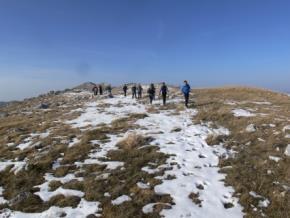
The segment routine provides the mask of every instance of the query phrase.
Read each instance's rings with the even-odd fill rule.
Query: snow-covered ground
[[[213,129],[208,125],[194,125],[191,118],[198,112],[192,109],[187,109],[177,114],[172,113],[174,110],[163,110],[158,113],[152,113],[148,112],[147,107],[135,100],[121,96],[115,96],[115,98],[101,100],[87,103],[83,108],[78,109],[81,113],[80,117],[65,122],[75,128],[79,128],[83,130],[94,128],[103,123],[110,124],[113,120],[127,116],[133,113],[147,113],[148,117],[141,119],[136,122],[140,127],[140,129],[135,129],[134,132],[155,138],[150,144],[160,147],[160,151],[171,156],[166,160],[166,164],[155,168],[151,166],[146,166],[142,169],[149,173],[154,173],[162,168],[166,168],[164,176],[158,177],[163,183],[154,187],[154,191],[160,195],[169,194],[172,198],[174,204],[168,209],[163,209],[160,213],[162,216],[171,218],[184,217],[195,217],[204,218],[213,217],[234,218],[243,217],[242,208],[234,194],[234,189],[224,184],[225,175],[219,172],[218,162],[220,156],[226,157],[233,154],[231,151],[224,149],[222,145],[209,146],[206,142],[207,135],[226,135],[231,133],[228,130],[221,127],[217,129]],[[62,194],[66,196],[77,196],[83,198],[76,208],[66,208],[52,207],[42,213],[32,214],[6,210],[0,217],[59,217],[65,212],[67,217],[85,217],[90,214],[99,215],[101,204],[98,202],[89,202],[83,199],[84,194],[80,191],[59,188],[52,192],[48,188],[49,181],[56,180],[64,183],[74,179],[80,180],[83,178],[76,178],[73,173],[61,178],[56,178],[49,174],[45,174],[45,183],[39,186],[40,190],[36,194],[46,201],[55,195]],[[85,164],[105,164],[109,170],[124,166],[122,162],[106,161],[102,161],[110,150],[118,149],[116,145],[118,141],[123,139],[127,134],[116,135],[112,134],[109,141],[101,144],[97,141],[91,143],[99,143],[100,147],[91,151],[89,158],[75,164],[79,167]],[[111,201],[113,205],[120,205],[125,202],[132,201],[131,197],[122,194],[121,196]],[[251,112],[239,109],[232,112],[237,116],[255,116]],[[143,213],[149,213],[153,212],[156,201],[143,206]],[[197,205],[189,198],[192,193],[198,194],[201,203]],[[23,167],[23,163],[20,162],[11,170],[16,171]],[[139,182],[138,185],[141,189],[149,188],[149,185]],[[79,142],[79,139],[74,139],[70,145],[70,147]],[[0,201],[6,201],[1,196],[3,190],[0,188]],[[58,161],[53,167],[58,167]],[[29,145],[23,145],[20,149]],[[229,203],[232,207],[226,207]],[[166,179],[170,176],[171,179]],[[177,129],[181,131],[174,131]]]
[[[229,131],[223,128],[217,129],[210,129],[208,126],[194,125],[191,120],[197,111],[188,109],[179,115],[170,115],[170,111],[165,112],[158,114],[148,114],[150,116],[137,122],[140,126],[146,126],[148,130],[140,130],[139,133],[147,135],[154,131],[162,133],[154,135],[155,139],[152,144],[160,147],[161,152],[172,155],[167,161],[166,167],[174,166],[170,170],[166,170],[164,177],[157,177],[163,181],[163,183],[155,187],[155,192],[161,195],[168,194],[172,197],[175,204],[171,209],[162,210],[161,215],[167,217],[243,217],[242,208],[238,203],[238,199],[233,197],[234,190],[230,187],[226,187],[222,181],[226,176],[219,173],[218,162],[219,156],[224,155],[232,155],[219,145],[213,146],[208,146],[205,141],[208,135],[213,134],[217,135],[222,134],[229,134]],[[200,206],[193,203],[189,196],[192,193],[199,193],[199,198],[202,202]],[[233,203],[233,207],[229,209],[225,209],[224,204]],[[150,211],[150,205],[144,205],[143,211]],[[159,169],[144,169],[149,172]],[[170,175],[173,179],[170,180],[166,179]],[[182,131],[172,131],[178,128]]]

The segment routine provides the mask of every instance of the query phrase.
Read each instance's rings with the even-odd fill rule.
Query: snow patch
[[[221,155],[227,156],[232,155],[220,145],[214,146],[207,146],[206,139],[209,135],[230,134],[226,128],[212,129],[207,125],[194,125],[191,120],[196,113],[195,110],[189,109],[177,115],[172,115],[169,117],[166,112],[158,114],[148,114],[149,116],[144,119],[136,121],[138,125],[147,127],[149,129],[136,131],[144,135],[150,135],[151,132],[157,132],[154,136],[155,140],[150,144],[160,147],[160,152],[171,155],[167,160],[166,165],[161,167],[166,169],[164,176],[155,177],[162,180],[162,184],[158,185],[154,187],[155,192],[160,195],[164,195],[169,194],[172,198],[174,203],[170,209],[163,209],[159,215],[169,217],[243,217],[242,208],[239,204],[237,198],[233,197],[234,191],[232,187],[226,187],[223,181],[226,178],[224,174],[219,173],[218,162]],[[188,196],[193,192],[200,192],[200,198],[202,201],[202,208],[192,202]],[[149,173],[155,173],[161,166],[153,168],[147,166],[142,169]],[[229,196],[226,202],[231,202],[234,206],[229,209],[225,209],[223,202],[225,202],[224,196]],[[148,213],[153,210],[154,204],[150,204],[143,207],[143,212]],[[201,182],[207,185],[205,189],[201,191],[196,187],[196,183]],[[172,132],[172,128],[178,128],[182,130],[177,132]],[[169,177],[173,179],[165,179]]]
[[[284,154],[287,156],[290,156],[290,145],[289,143],[285,150]]]
[[[128,196],[126,195],[123,195],[119,197],[114,200],[112,200],[112,204],[115,205],[119,205],[125,202],[133,200]]]
[[[0,205],[3,204],[8,203],[8,201],[4,199],[3,195],[3,191],[4,191],[3,187],[0,186]]]
[[[26,213],[14,211],[7,209],[0,211],[1,215],[0,217],[7,218],[5,217],[14,218],[43,218],[62,217],[65,213],[65,217],[70,218],[82,218],[92,214],[97,216],[98,217],[101,215],[97,213],[101,211],[99,209],[100,203],[98,202],[91,202],[84,200],[86,199],[81,199],[81,200],[77,207],[76,208],[68,207],[63,208],[52,206],[54,207],[51,207],[47,210],[41,213]]]
[[[114,120],[118,118],[125,117],[133,113],[145,113],[146,111],[144,106],[140,104],[137,104],[136,100],[134,99],[118,97],[113,98],[105,99],[96,102],[91,102],[86,104],[86,108],[84,112],[78,118],[66,122],[67,124],[71,124],[73,128],[82,128],[90,126],[95,127],[101,124],[110,124]],[[102,108],[101,105],[105,105],[108,104],[111,106]],[[117,105],[122,104],[122,107]]]
[[[40,191],[35,193],[37,195],[44,201],[48,201],[53,197],[58,195],[71,196],[77,196],[81,198],[84,196],[84,193],[80,191],[76,190],[64,189],[61,187],[60,187],[54,191],[49,191],[49,183],[54,180],[56,181],[60,181],[63,184],[75,179],[82,182],[83,178],[77,178],[73,175],[75,174],[69,174],[64,177],[60,177],[60,178],[52,176],[51,174],[47,173],[44,177],[46,181],[46,182],[36,187],[40,188]]]
[[[140,189],[148,189],[151,187],[149,185],[141,182],[138,182],[137,185]]]
[[[269,156],[269,159],[276,162],[278,162],[282,159],[279,157],[273,156]]]
[[[247,132],[251,133],[256,131],[256,128],[254,124],[251,124],[247,126],[246,129]]]
[[[241,109],[236,109],[232,110],[232,111],[235,117],[251,117],[256,116],[256,115],[247,110]]]
[[[12,166],[13,166],[10,171],[10,172],[14,172],[16,174],[20,171],[26,166],[26,162],[24,161],[2,161],[4,162],[0,162],[0,171],[4,171],[7,167]]]

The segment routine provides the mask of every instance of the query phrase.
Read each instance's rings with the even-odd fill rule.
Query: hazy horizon
[[[170,84],[181,84],[184,79],[188,79],[192,87],[204,87],[237,85],[246,86],[260,87],[282,92],[290,92],[289,82],[290,78],[290,2],[283,0],[246,0],[242,1],[220,0],[191,1],[163,0],[154,0],[142,1],[128,0],[120,1],[114,0],[84,1],[76,0],[72,1],[66,0],[61,1],[51,0],[39,1],[35,0],[19,1],[0,1],[0,101],[20,100],[27,97],[37,96],[50,90],[59,90],[73,87],[86,81],[111,83],[116,85],[131,81],[145,83],[164,81]]]
[[[30,98],[39,96],[39,95],[48,93],[50,91],[64,91],[62,90],[73,88],[84,83],[90,82],[99,83],[108,83],[105,81],[82,81],[81,83],[73,84],[67,87],[59,87],[55,86],[55,88],[45,87],[42,89],[40,89],[33,93],[34,94],[23,95],[18,98],[14,98],[0,99],[0,102],[19,101],[21,101],[27,98]],[[243,87],[267,89],[271,90],[275,92],[279,92],[287,94],[290,94],[290,90],[283,90],[267,88],[267,87],[249,85],[237,84],[214,85],[210,86],[194,86],[191,84],[192,89],[202,89],[211,88],[230,87]],[[183,81],[181,81],[180,84],[174,83],[166,83],[169,85],[177,86],[181,86]],[[150,81],[152,82],[143,83],[141,84],[158,83],[163,82],[161,81]],[[120,83],[118,84],[111,84],[116,87],[123,85],[125,83]],[[133,83],[136,81],[128,81],[126,83]],[[135,82],[138,83],[138,81]]]

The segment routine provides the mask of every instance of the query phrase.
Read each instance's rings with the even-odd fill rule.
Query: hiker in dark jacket
[[[163,105],[166,105],[166,100],[168,91],[168,87],[166,86],[165,82],[163,82],[160,90],[160,93],[162,97],[163,103]]]
[[[151,84],[147,91],[147,92],[149,96],[150,104],[152,104],[154,97],[155,99],[155,94],[156,90],[154,86],[154,84]]]
[[[103,89],[102,85],[99,85],[99,91],[100,95],[103,95]]]
[[[140,83],[137,88],[137,98],[140,99],[142,98],[142,95],[143,89]]]
[[[189,98],[189,95],[191,90],[190,86],[186,80],[185,79],[184,84],[181,89],[181,90],[184,96],[185,100],[185,105],[188,109]]]
[[[98,94],[98,87],[95,85],[92,90],[95,96],[99,95]]]
[[[126,84],[123,86],[124,97],[125,96],[126,97],[127,96],[127,92],[128,88]]]
[[[113,97],[112,93],[112,89],[111,85],[109,85],[106,87],[107,93],[108,91],[109,97],[113,98],[111,97]]]
[[[134,84],[131,89],[132,91],[132,96],[133,100],[135,98],[137,98],[136,91],[137,93],[137,88],[135,84]]]

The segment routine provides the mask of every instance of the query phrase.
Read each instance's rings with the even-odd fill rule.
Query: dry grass
[[[189,196],[189,197],[193,202],[194,203],[200,207],[202,207],[202,200],[199,199],[199,193],[194,193],[192,192]]]
[[[290,193],[279,185],[274,185],[277,181],[281,183],[290,186],[290,171],[289,169],[290,159],[283,154],[285,148],[290,142],[282,131],[284,126],[289,125],[290,109],[290,102],[288,96],[264,90],[247,88],[221,88],[223,89],[196,90],[196,105],[199,112],[194,119],[195,123],[213,122],[212,125],[217,126],[222,126],[228,128],[232,133],[228,136],[219,136],[211,135],[207,140],[208,145],[214,145],[222,143],[227,147],[233,149],[237,152],[234,158],[223,159],[219,162],[223,172],[227,173],[226,182],[229,185],[234,186],[247,217],[259,217],[263,214],[269,217],[290,217]],[[236,108],[249,109],[253,108],[258,116],[250,117],[235,117],[231,111]],[[249,195],[249,191],[254,191],[259,194],[270,200],[271,204],[266,208],[258,208],[258,200]],[[252,132],[247,132],[246,127],[250,124],[254,124],[256,131]],[[270,155],[279,157],[282,159],[277,163],[269,159]],[[266,101],[272,103],[271,105],[265,104],[257,104],[253,102],[264,102]],[[227,102],[236,102],[236,105],[225,104]],[[259,210],[254,211],[252,205]],[[266,116],[258,115],[265,112]],[[232,168],[224,168],[222,167],[232,166]],[[273,123],[275,126],[268,126]],[[277,131],[277,135],[273,134]]]
[[[91,201],[100,201],[103,209],[101,217],[159,217],[158,213],[173,202],[169,195],[159,196],[154,193],[153,187],[161,182],[155,176],[163,175],[163,171],[150,175],[140,169],[154,162],[157,166],[164,164],[168,157],[162,153],[154,146],[144,146],[149,144],[152,138],[132,133],[117,145],[120,149],[109,152],[107,160],[124,162],[124,169],[108,170],[105,165],[92,164],[83,166],[79,168],[74,165],[75,161],[84,161],[92,151],[100,146],[91,144],[91,140],[98,140],[100,144],[109,141],[108,134],[122,134],[140,127],[135,124],[136,120],[146,118],[147,114],[133,114],[128,117],[115,120],[109,125],[100,126],[96,129],[83,132],[56,121],[75,118],[80,112],[68,113],[73,109],[81,107],[84,99],[69,99],[54,96],[33,99],[7,107],[1,108],[0,111],[7,112],[8,116],[0,119],[0,159],[7,160],[23,160],[27,158],[27,168],[22,170],[16,175],[8,168],[0,173],[0,184],[4,189],[4,198],[13,202],[11,205],[0,205],[0,208],[7,208],[27,212],[41,212],[53,205],[63,207],[69,206],[76,207],[80,199],[76,197],[55,196],[48,202],[44,202],[37,196],[32,194],[39,190],[34,187],[43,183],[45,173],[51,173],[58,178],[74,172],[77,177],[84,177],[83,181],[73,180],[65,184],[55,181],[50,182],[50,189],[54,190],[60,187],[84,191],[85,199]],[[234,187],[246,212],[248,217],[261,217],[261,211],[254,212],[251,205],[258,206],[258,200],[249,195],[249,191],[254,191],[270,200],[270,206],[261,210],[269,217],[290,217],[289,191],[285,190],[282,185],[290,185],[289,159],[282,155],[286,145],[290,143],[285,137],[288,132],[282,132],[283,127],[289,124],[289,97],[284,95],[264,90],[245,88],[223,88],[219,89],[211,89],[195,90],[191,97],[192,106],[197,107],[199,113],[194,119],[194,123],[202,123],[212,121],[213,126],[221,125],[231,130],[230,136],[210,136],[207,140],[208,144],[213,145],[223,143],[226,147],[231,148],[238,152],[234,158],[220,160],[220,166],[227,175],[226,183]],[[49,129],[51,134],[45,139],[36,138],[35,141],[41,141],[39,146],[21,151],[13,146],[7,146],[8,143],[20,144],[31,133],[42,133]],[[268,116],[259,116],[247,118],[238,118],[233,116],[231,112],[233,108],[255,109],[255,113],[264,113]],[[175,114],[185,109],[182,104],[169,104],[164,107],[149,107],[148,112],[157,114],[161,110],[175,109]],[[111,205],[111,200],[124,194],[131,195],[132,201],[118,206]],[[156,202],[153,214],[145,215],[141,213],[143,205]],[[49,111],[43,111],[35,108],[40,102],[47,102],[51,105]],[[141,189],[135,184],[140,181],[151,184],[149,189]],[[71,139],[77,137],[82,140],[71,148],[67,146]],[[58,158],[63,158],[60,164],[65,164],[53,171],[52,166]],[[244,131],[249,124],[255,124],[256,131],[251,133]],[[189,196],[198,205],[202,204],[198,198],[198,192]],[[278,156],[282,158],[278,163],[269,160],[269,155]],[[253,103],[255,101],[269,101],[273,105],[260,105]],[[237,105],[224,104],[228,101],[237,102]],[[99,176],[108,173],[108,178],[103,179]],[[111,197],[104,197],[105,192],[110,193]],[[276,124],[275,128],[263,124]],[[67,104],[67,108],[59,108],[63,104]],[[178,91],[172,95],[181,96]],[[222,168],[227,166],[232,166],[232,168]],[[275,136],[273,132],[279,132]],[[34,113],[25,113],[30,111]]]
[[[122,149],[126,150],[130,150],[135,149],[145,144],[149,144],[148,143],[153,140],[152,139],[151,137],[145,137],[141,135],[139,135],[135,133],[130,133],[127,137],[118,143],[117,146],[121,148]]]
[[[44,202],[37,196],[33,194],[39,189],[34,187],[43,183],[45,173],[50,172],[53,164],[67,149],[67,145],[66,141],[71,137],[80,134],[79,130],[73,129],[69,126],[56,121],[62,120],[70,110],[74,109],[78,106],[69,106],[65,108],[59,108],[59,105],[68,101],[59,96],[52,96],[50,97],[33,98],[20,103],[15,103],[8,107],[1,108],[0,112],[7,112],[8,116],[0,119],[0,159],[4,161],[7,160],[16,160],[21,161],[26,160],[27,166],[22,170],[16,174],[10,172],[11,166],[0,172],[0,184],[4,189],[3,197],[11,202],[9,205],[1,205],[1,209],[7,207],[16,210],[27,212],[40,212],[49,208],[50,203]],[[38,142],[37,146],[28,148],[22,151],[17,148],[16,145],[23,143],[23,140],[30,136],[31,133],[45,133],[48,129],[50,132],[49,136],[45,138],[35,137],[32,141],[33,143]],[[38,109],[37,106],[42,102],[47,102],[50,106],[49,110]],[[52,190],[61,185],[56,182],[52,182],[50,187]],[[62,176],[70,170],[64,170],[58,169],[58,175]],[[70,203],[64,203],[72,200],[63,199],[59,205],[73,205]],[[15,146],[7,146],[8,143],[14,143]]]

